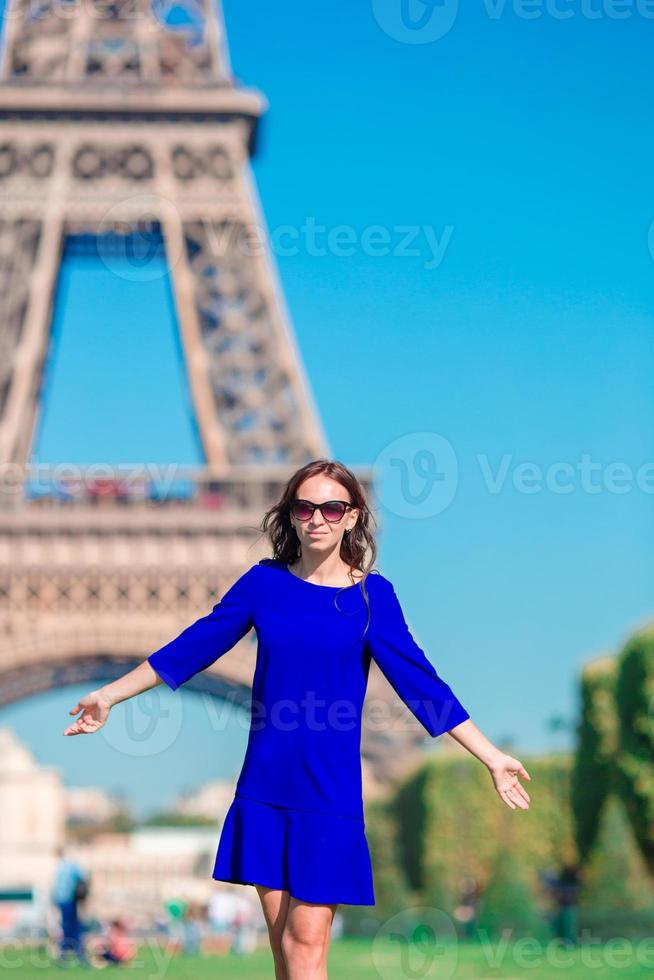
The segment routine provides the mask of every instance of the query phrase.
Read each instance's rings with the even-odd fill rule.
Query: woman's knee
[[[298,962],[307,965],[318,965],[323,961],[328,945],[328,932],[319,924],[315,925],[304,923],[300,925],[287,921],[281,937],[281,947],[286,963]]]

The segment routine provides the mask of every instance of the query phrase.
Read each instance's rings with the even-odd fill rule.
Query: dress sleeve
[[[367,642],[369,653],[401,699],[432,737],[436,737],[468,719],[470,715],[457,698],[450,687],[439,675],[411,634],[392,583],[380,576],[377,600],[372,609]]]
[[[147,657],[148,662],[169,688],[175,690],[197,673],[205,669],[233,647],[253,626],[253,579],[256,566],[252,566],[227,591],[209,614],[195,621],[174,639]]]

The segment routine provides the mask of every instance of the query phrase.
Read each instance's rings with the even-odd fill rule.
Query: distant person
[[[184,899],[177,897],[170,897],[164,904],[168,918],[168,935],[169,941],[175,952],[184,952],[185,931],[184,920],[188,903]]]
[[[257,943],[257,931],[255,926],[253,912],[248,903],[243,903],[235,912],[231,922],[232,940],[230,947],[230,952],[235,955],[243,955],[251,953],[256,947]]]
[[[232,891],[217,890],[211,895],[207,908],[207,934],[205,938],[205,948],[209,951],[215,951],[226,952],[231,946],[233,939],[231,925],[235,909],[239,906],[242,899]]]
[[[187,905],[183,919],[183,950],[186,955],[196,955],[201,952],[202,942],[204,932],[202,911],[198,903],[190,901]]]
[[[229,933],[229,926],[231,918],[231,912],[234,902],[233,895],[227,892],[219,891],[214,891],[209,900],[207,912],[207,918],[210,931],[217,936],[222,937]]]
[[[464,936],[469,939],[473,938],[475,934],[475,926],[481,894],[481,890],[479,884],[473,876],[464,876],[459,883],[459,897],[458,904],[454,911],[454,919],[461,925]]]
[[[578,940],[578,925],[577,921],[579,892],[581,887],[580,870],[579,866],[575,864],[566,864],[562,867],[554,888],[554,894],[557,905],[557,912],[555,920],[555,937],[561,941],[564,945],[575,946]]]
[[[129,962],[135,957],[136,947],[133,941],[129,939],[126,923],[120,917],[111,921],[109,927],[104,948],[99,950],[99,957],[109,962],[117,965]]]
[[[78,907],[80,902],[84,900],[88,892],[88,877],[79,864],[66,856],[64,846],[57,846],[56,853],[58,860],[55,870],[54,882],[51,892],[51,900],[59,908],[61,931],[60,948],[60,959],[66,958],[66,954],[74,954],[82,964],[87,962],[81,935],[81,926]]]

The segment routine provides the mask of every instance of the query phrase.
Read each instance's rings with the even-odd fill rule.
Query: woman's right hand
[[[83,713],[62,732],[65,735],[89,734],[97,731],[106,723],[112,704],[106,695],[99,689],[93,691],[81,698],[79,702],[68,712],[73,715],[81,711]]]

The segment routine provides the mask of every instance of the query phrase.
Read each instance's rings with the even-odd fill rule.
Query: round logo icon
[[[183,244],[183,234],[175,235],[172,241],[165,234],[167,224],[181,229],[181,219],[178,209],[172,201],[158,194],[143,194],[130,197],[111,206],[102,217],[96,233],[98,255],[109,270],[120,278],[137,282],[156,280],[167,276],[180,257]]]
[[[174,743],[182,727],[183,713],[182,697],[173,696],[172,692],[156,687],[141,693],[138,698],[131,698],[114,706],[106,723],[100,730],[106,741],[117,751],[125,755],[136,757],[148,757],[161,753]]]
[[[418,520],[432,517],[444,511],[454,498],[458,484],[458,464],[455,452],[449,440],[437,433],[424,431],[405,434],[386,446],[377,456],[372,467],[375,489],[381,503],[392,513],[405,518]]]
[[[439,40],[449,33],[455,23],[458,13],[458,0],[372,0],[373,11],[376,21],[388,36],[397,41],[408,44],[428,44]]]
[[[375,935],[371,947],[373,963],[381,980],[398,980],[418,977],[422,980],[448,980],[454,975],[458,961],[458,942],[455,926],[450,916],[440,909],[428,906],[407,908],[384,922]]]

